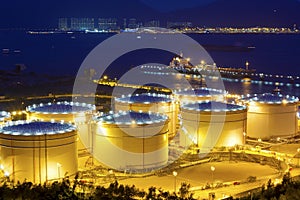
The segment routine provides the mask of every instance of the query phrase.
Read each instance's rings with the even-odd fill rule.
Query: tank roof
[[[271,93],[266,93],[262,94],[258,94],[243,96],[241,98],[242,101],[251,102],[256,102],[268,104],[282,104],[291,103],[295,103],[299,101],[298,97],[286,95],[284,95],[276,93],[275,94]]]
[[[95,106],[90,104],[75,102],[68,102],[64,101],[66,102],[48,103],[44,104],[42,103],[37,105],[35,104],[32,105],[27,107],[27,111],[32,112],[47,114],[65,114],[85,112],[91,111],[95,110]]]
[[[15,122],[10,122],[5,124],[5,125],[0,128],[0,133],[10,135],[34,136],[37,135],[47,135],[62,134],[68,132],[70,132],[76,130],[75,126],[71,124],[67,123],[51,122],[31,121],[33,122],[27,121],[13,121]]]
[[[206,88],[202,87],[203,88],[191,89],[187,89],[174,91],[175,94],[177,95],[181,95],[198,96],[209,96],[218,95],[222,95],[226,94],[226,91],[217,89],[210,88]]]
[[[139,94],[133,95],[123,96],[120,98],[116,98],[115,100],[116,102],[131,103],[141,103],[146,104],[162,102],[171,102],[172,100],[170,96],[168,95],[152,93],[141,93],[143,94]]]
[[[167,120],[169,118],[165,115],[160,114],[156,113],[146,112],[125,111],[120,111],[120,112],[112,114],[104,115],[96,118],[96,120],[103,123],[114,124],[129,124],[127,125],[136,124],[151,124],[163,122]]]
[[[211,101],[202,101],[200,102],[184,104],[182,107],[183,109],[199,111],[210,112],[226,112],[233,111],[246,110],[246,106],[242,106],[234,104],[230,104],[221,102]]]

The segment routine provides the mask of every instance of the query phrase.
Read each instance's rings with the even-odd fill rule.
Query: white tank
[[[94,151],[94,157],[103,164],[114,169],[124,171],[147,171],[160,168],[166,166],[168,159],[168,120],[166,115],[156,114],[128,111],[124,111],[118,113],[100,117],[96,119],[97,121]]]
[[[11,180],[23,182],[25,180],[35,183],[44,183],[45,181],[62,178],[66,175],[74,175],[77,171],[77,153],[76,148],[77,144],[76,139],[76,129],[72,124],[51,122],[40,122],[18,121],[10,122],[0,128],[0,144],[1,166],[5,173]]]
[[[273,137],[286,136],[291,136],[295,135],[298,131],[298,125],[297,114],[298,108],[297,104],[299,100],[295,97],[291,96],[285,96],[281,94],[275,94],[267,93],[263,94],[250,96],[244,98],[242,97],[241,101],[245,102],[248,107],[247,135],[252,138],[268,139]]]
[[[169,139],[172,139],[176,134],[176,124],[178,112],[178,109],[176,109],[176,104],[173,100],[169,95],[158,94],[152,93],[142,93],[144,94],[140,94],[124,96],[120,98],[115,98],[114,103],[115,111],[128,111],[130,110],[138,112],[140,111],[145,112],[151,112],[160,113],[168,116],[170,122],[169,125],[169,136],[168,134]]]
[[[192,144],[198,146],[201,150],[206,151],[210,151],[212,148],[225,146],[225,147],[244,144],[245,140],[245,135],[247,119],[247,110],[245,106],[242,106],[212,101],[203,101],[201,102],[191,103],[185,104],[181,106],[181,122],[180,141],[180,145],[184,147],[188,147]]]

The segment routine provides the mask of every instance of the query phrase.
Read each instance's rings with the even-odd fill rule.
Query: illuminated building
[[[34,183],[42,183],[46,181],[59,178],[63,178],[65,174],[74,175],[77,171],[76,130],[74,125],[64,123],[45,122],[14,121],[16,122],[10,122],[0,128],[0,146],[1,164],[6,176],[9,176],[11,180],[23,182],[25,179]]]
[[[246,130],[247,116],[247,108],[243,106],[212,101],[203,101],[201,102],[185,104],[181,106],[181,120],[180,141],[180,145],[184,147],[188,147],[189,145],[194,144],[202,150],[206,151],[206,150],[210,151],[214,147],[220,147],[225,146],[225,147],[237,145],[242,145],[245,141],[244,134]]]
[[[74,31],[81,31],[90,30],[94,30],[95,26],[94,25],[94,19],[92,18],[71,18],[71,24],[70,29]]]
[[[91,148],[92,144],[92,131],[91,126],[92,116],[95,111],[95,106],[90,104],[74,102],[59,102],[55,103],[50,103],[34,105],[28,106],[26,109],[28,113],[28,120],[36,120],[51,121],[51,120],[68,122],[75,123],[78,128],[78,133],[80,140],[78,144],[78,149],[80,150],[87,149]]]
[[[11,117],[10,113],[9,113],[5,111],[0,111],[0,124],[2,124],[10,120],[11,118]]]
[[[268,139],[273,137],[284,136],[291,136],[295,135],[298,131],[297,113],[298,109],[297,103],[299,99],[292,96],[284,96],[281,94],[275,94],[267,93],[265,94],[250,96],[240,99],[248,104],[247,136],[254,138]]]
[[[99,18],[98,21],[98,25],[99,31],[117,31],[119,29],[117,25],[117,19],[113,18]]]
[[[59,30],[64,31],[68,30],[68,18],[59,18],[58,24],[58,28]]]
[[[192,89],[187,89],[174,91],[174,95],[177,101],[178,101],[182,104],[187,103],[201,101],[225,101],[226,91],[215,89],[210,88],[206,88],[202,87],[204,88]]]
[[[133,171],[138,170],[145,171],[160,168],[166,166],[168,159],[168,120],[166,115],[156,114],[128,111],[124,111],[105,116],[97,117],[97,121],[95,141],[95,145],[93,150],[95,158],[100,162],[109,167],[119,170]]]
[[[148,21],[145,23],[145,27],[160,27],[160,21],[158,20],[150,20],[152,21]]]
[[[134,95],[124,96],[120,98],[115,98],[114,102],[114,106],[116,111],[128,111],[130,110],[138,112],[140,111],[145,112],[150,112],[148,111],[164,114],[168,116],[170,122],[169,125],[169,138],[171,139],[175,136],[176,132],[176,127],[177,115],[178,115],[175,102],[173,100],[170,96],[161,94],[149,93],[146,93],[142,94],[138,94]]]

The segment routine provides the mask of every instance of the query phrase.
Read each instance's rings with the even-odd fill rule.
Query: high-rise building
[[[148,21],[145,23],[145,27],[160,27],[160,21],[158,20],[150,20],[152,21]]]
[[[113,18],[99,18],[98,21],[98,27],[100,31],[117,31],[119,28],[117,24],[117,19]]]
[[[68,19],[66,18],[59,18],[58,24],[58,28],[59,30],[64,31],[68,30]]]
[[[127,19],[125,17],[123,20],[123,29],[126,29],[127,27]]]
[[[137,22],[135,18],[130,18],[128,24],[128,28],[130,29],[134,29],[138,28],[138,26]]]
[[[93,30],[95,29],[94,20],[93,18],[71,18],[71,25],[70,29],[73,30],[78,31],[89,30]]]

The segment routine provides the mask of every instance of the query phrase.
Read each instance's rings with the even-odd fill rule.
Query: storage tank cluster
[[[168,127],[169,121],[167,116],[156,113],[148,112],[122,111],[116,113],[96,118],[97,123],[96,128],[96,134],[95,143],[100,145],[95,145],[93,151],[97,160],[106,165],[115,169],[125,171],[147,171],[160,168],[166,166],[168,159]]]
[[[269,139],[274,137],[287,136],[294,136],[298,131],[298,122],[297,118],[298,106],[299,99],[296,97],[287,95],[285,96],[281,94],[277,93],[265,93],[265,94],[242,96],[240,102],[244,103],[248,106],[247,123],[247,136],[252,138]]]
[[[0,127],[0,145],[1,169],[4,170],[4,175],[9,177],[15,181],[22,181],[26,180],[35,183],[43,183],[46,181],[59,178],[63,178],[65,174],[72,175],[76,173],[78,169],[77,164],[77,154],[76,147],[77,143],[76,138],[76,127],[69,123],[45,122],[15,121],[14,122],[10,122]]]
[[[192,144],[196,145],[200,150],[206,152],[210,151],[213,147],[225,147],[244,144],[245,140],[245,136],[247,119],[247,110],[246,106],[243,106],[214,101],[199,101],[201,102],[188,103],[181,105],[181,120],[180,141],[180,145],[184,147],[188,147]]]
[[[169,131],[168,136],[170,140],[175,136],[176,132],[176,124],[178,112],[177,106],[175,102],[171,96],[162,94],[148,93],[144,93],[142,94],[137,94],[133,95],[123,96],[119,98],[115,98],[114,103],[114,107],[115,111],[128,111],[130,110],[138,112],[151,112],[160,113],[168,116],[168,120],[170,121],[168,129],[169,129]]]

